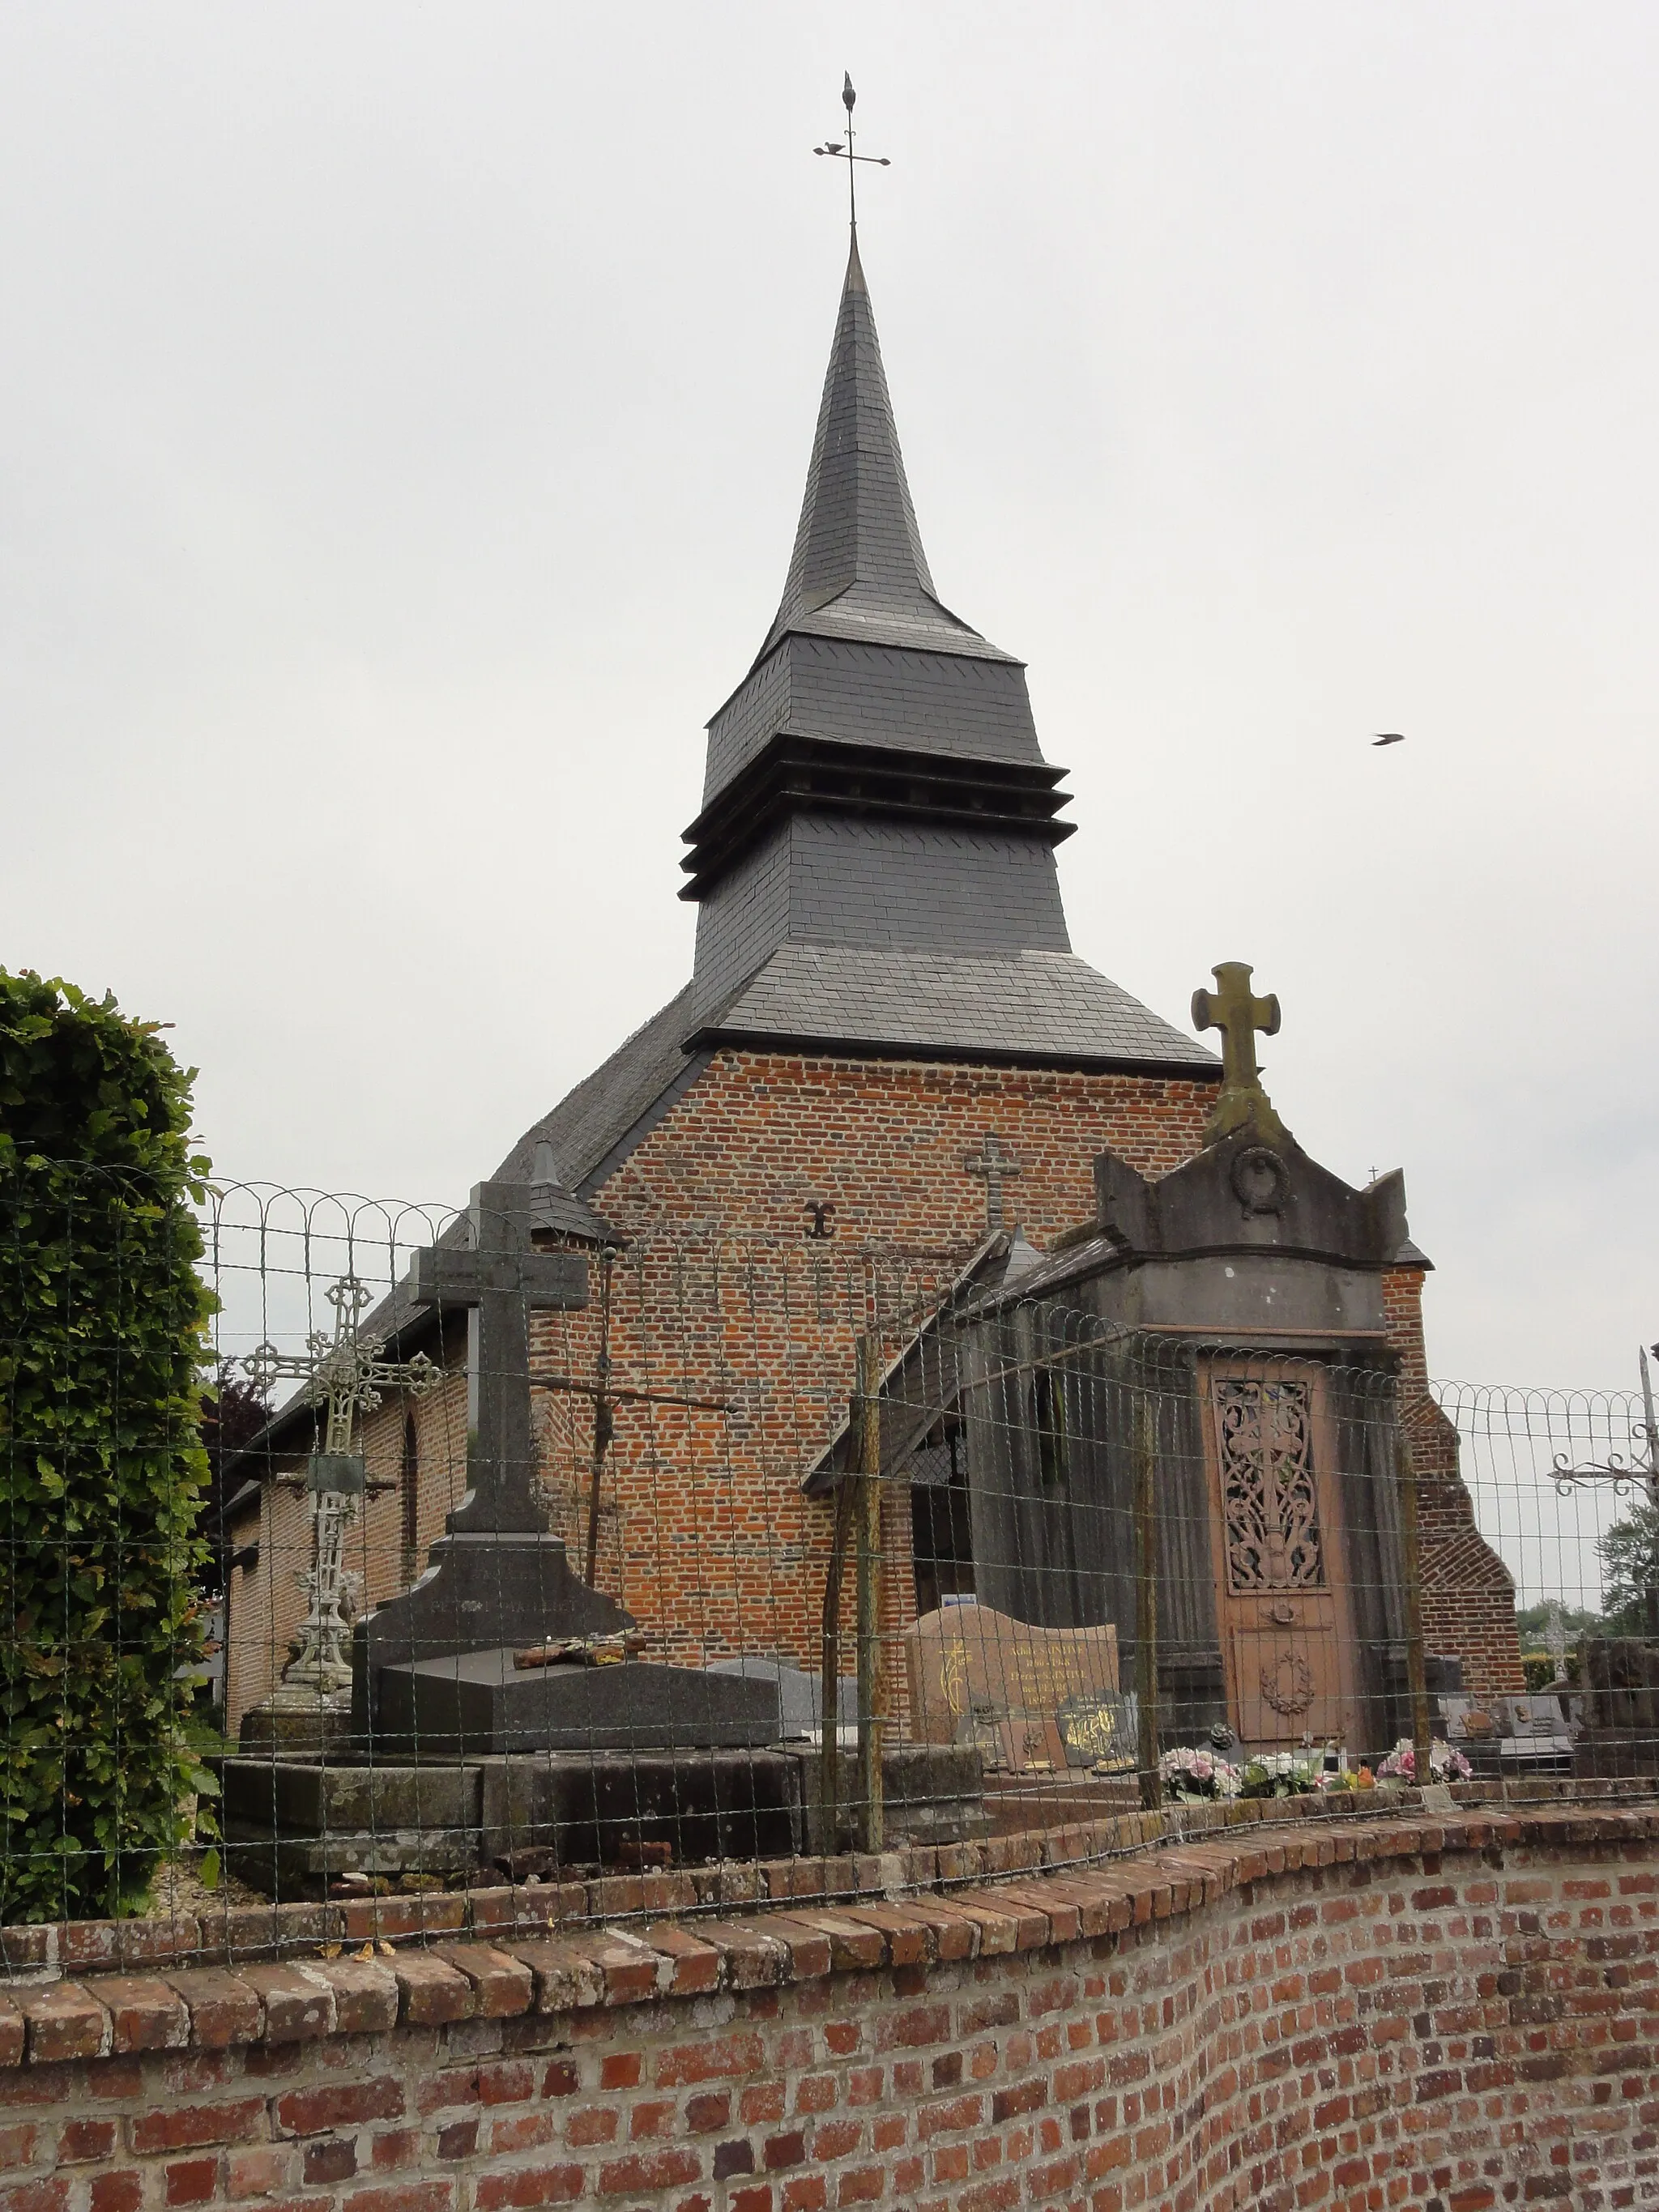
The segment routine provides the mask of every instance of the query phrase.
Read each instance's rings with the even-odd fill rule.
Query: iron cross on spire
[[[1201,988],[1194,992],[1191,1008],[1194,1024],[1200,1032],[1215,1027],[1223,1032],[1223,1084],[1206,1128],[1206,1142],[1212,1144],[1241,1128],[1251,1128],[1262,1142],[1272,1145],[1286,1133],[1261,1085],[1255,1045],[1255,1031],[1275,1036],[1280,1027],[1280,1007],[1277,995],[1255,996],[1250,990],[1251,965],[1240,962],[1225,962],[1212,969],[1218,988],[1214,994]]]
[[[350,1629],[345,1611],[354,1584],[344,1566],[344,1535],[358,1497],[368,1488],[364,1459],[350,1451],[356,1415],[380,1406],[381,1389],[393,1388],[422,1396],[442,1381],[442,1370],[422,1353],[402,1363],[383,1360],[384,1337],[357,1328],[358,1317],[371,1302],[373,1293],[358,1279],[348,1274],[325,1292],[336,1315],[333,1329],[312,1332],[304,1354],[284,1354],[267,1341],[241,1363],[262,1394],[281,1376],[299,1379],[304,1401],[327,1409],[323,1449],[310,1455],[306,1480],[313,1522],[313,1565],[299,1578],[310,1601],[301,1630],[301,1650],[283,1679],[325,1694],[348,1686],[352,1672],[343,1648]]]
[[[827,141],[813,149],[814,154],[844,159],[848,163],[849,204],[849,219],[852,229],[856,233],[855,169],[859,161],[875,166],[891,166],[888,157],[874,157],[855,152],[853,114],[856,96],[848,72],[845,72],[842,98],[847,118],[845,141]]]

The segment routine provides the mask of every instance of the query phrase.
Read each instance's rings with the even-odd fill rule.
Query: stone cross
[[[998,1134],[994,1131],[984,1139],[980,1152],[963,1160],[965,1171],[986,1182],[988,1226],[992,1230],[1000,1230],[1005,1226],[1004,1182],[1018,1176],[1023,1170],[1013,1155],[1003,1152]]]
[[[452,1534],[544,1531],[548,1522],[535,1488],[536,1465],[529,1370],[529,1312],[582,1307],[587,1299],[587,1261],[579,1252],[537,1253],[532,1241],[532,1184],[496,1182],[474,1187],[471,1207],[471,1249],[440,1245],[416,1251],[409,1284],[414,1303],[441,1311],[465,1310],[468,1316],[468,1491],[447,1523]]]
[[[301,1651],[283,1673],[283,1681],[326,1695],[349,1685],[352,1672],[343,1648],[350,1629],[345,1609],[355,1583],[344,1567],[344,1538],[357,1498],[368,1488],[364,1461],[350,1450],[356,1415],[378,1407],[382,1389],[395,1388],[422,1396],[442,1380],[442,1370],[422,1353],[404,1363],[381,1359],[385,1339],[357,1328],[357,1319],[373,1297],[367,1285],[348,1274],[325,1293],[336,1313],[333,1330],[312,1332],[305,1355],[283,1354],[266,1341],[241,1363],[261,1393],[284,1375],[301,1380],[304,1401],[327,1408],[324,1449],[309,1458],[307,1480],[313,1523],[313,1563],[300,1580],[310,1601],[301,1630]]]
[[[1561,1606],[1558,1601],[1551,1600],[1547,1606],[1544,1639],[1553,1668],[1553,1679],[1558,1681],[1565,1678],[1568,1639]]]
[[[1194,994],[1191,1012],[1195,1028],[1201,1032],[1214,1028],[1223,1031],[1224,1082],[1206,1128],[1206,1143],[1212,1144],[1239,1129],[1250,1129],[1264,1144],[1273,1145],[1286,1134],[1261,1085],[1255,1045],[1255,1031],[1275,1036],[1280,1026],[1280,1006],[1276,995],[1256,997],[1250,989],[1251,965],[1240,962],[1225,962],[1212,969],[1218,988],[1213,993],[1200,988]]]

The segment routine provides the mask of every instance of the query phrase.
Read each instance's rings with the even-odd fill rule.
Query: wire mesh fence
[[[3,1177],[4,1776],[0,1919],[37,1920],[226,1897],[345,1898],[482,1884],[582,1899],[609,1875],[1033,1838],[1164,1804],[1297,1795],[1358,1808],[1393,1782],[1607,1790],[1659,1765],[1659,1572],[1651,1417],[1640,1397],[1429,1386],[1405,1344],[1137,1332],[1098,1311],[1085,1279],[1049,1296],[1024,1286],[1030,1249],[998,1231],[969,1251],[866,1246],[819,1232],[789,1241],[676,1224],[611,1243],[580,1231],[556,1186],[483,1185],[467,1214],[239,1184],[169,1211],[130,1179],[44,1177],[22,1166]]]

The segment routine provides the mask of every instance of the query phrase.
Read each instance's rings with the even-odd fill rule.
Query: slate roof
[[[781,605],[755,663],[757,667],[784,635],[795,633],[925,649],[998,660],[1011,659],[938,600],[920,536],[902,463],[872,313],[854,235],[852,243],[795,544]]]
[[[531,1173],[539,1142],[549,1145],[560,1181],[568,1188],[586,1197],[610,1170],[610,1156],[631,1135],[636,1142],[695,1077],[709,1056],[687,1046],[695,1022],[695,984],[688,983],[674,998],[632,1034],[591,1074],[576,1085],[550,1112],[526,1132],[495,1171],[495,1180],[522,1180]]]
[[[818,943],[793,939],[783,944],[699,1032],[702,1039],[817,1040],[841,1047],[1023,1063],[1153,1069],[1211,1076],[1218,1072],[1215,1057],[1190,1036],[1183,1036],[1073,953],[1030,950],[1006,955],[960,955],[915,947]]]
[[[520,1138],[495,1173],[499,1180],[521,1179],[532,1171],[539,1142],[550,1145],[563,1185],[588,1196],[688,1088],[720,1045],[743,1042],[1007,1063],[1155,1071],[1216,1079],[1220,1064],[1205,1048],[1170,1026],[1076,956],[1030,952],[1004,957],[959,957],[921,951],[790,941],[736,989],[709,1001],[690,983]]]

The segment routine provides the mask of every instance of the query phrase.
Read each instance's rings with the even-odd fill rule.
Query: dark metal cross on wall
[[[987,1218],[988,1228],[995,1231],[1006,1226],[1004,1183],[1024,1172],[1016,1157],[1005,1152],[994,1130],[985,1138],[979,1153],[964,1158],[963,1164],[967,1173],[984,1180],[987,1187]]]

